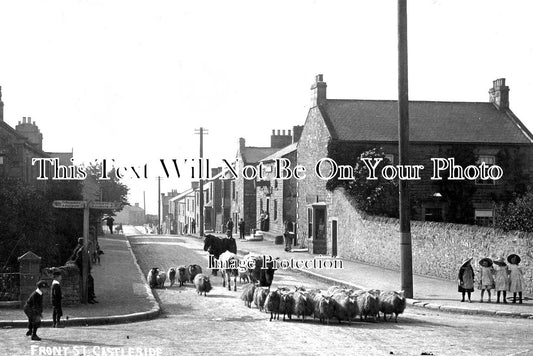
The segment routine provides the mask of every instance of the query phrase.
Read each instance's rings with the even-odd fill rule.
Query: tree
[[[399,211],[399,201],[398,184],[397,180],[387,180],[380,174],[376,175],[376,180],[369,180],[370,172],[367,166],[362,159],[367,158],[373,159],[382,158],[375,171],[379,173],[384,166],[391,163],[385,158],[385,154],[381,148],[372,148],[355,155],[353,151],[345,152],[351,157],[355,157],[355,160],[351,162],[353,168],[354,180],[340,181],[335,178],[327,182],[327,190],[333,190],[339,186],[344,187],[348,194],[353,197],[353,201],[357,209],[369,214],[392,217],[398,217]],[[334,150],[332,157],[338,164],[347,164],[347,159],[343,159],[342,151]]]
[[[504,231],[517,230],[527,232],[533,232],[533,191],[530,187],[525,195],[520,196],[516,196],[514,200],[507,204],[501,204],[497,206],[495,217],[495,226],[504,230]]]

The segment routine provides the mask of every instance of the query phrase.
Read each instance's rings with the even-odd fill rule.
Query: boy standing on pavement
[[[62,295],[60,281],[61,283],[62,277],[61,272],[57,271],[52,274],[54,279],[52,283],[51,294],[51,301],[53,308],[53,328],[60,328],[60,319],[62,315],[62,306],[61,308]]]
[[[240,236],[240,239],[245,239],[245,222],[243,218],[241,218],[239,224],[238,224]]]
[[[24,312],[28,318],[28,330],[25,336],[30,336],[31,334],[31,339],[40,342],[41,338],[37,336],[37,329],[40,327],[41,323],[43,307],[43,293],[42,288],[48,287],[47,282],[41,280],[36,283],[37,288],[29,297],[26,302],[24,306]]]

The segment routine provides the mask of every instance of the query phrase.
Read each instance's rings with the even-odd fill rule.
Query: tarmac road
[[[269,315],[260,312],[255,308],[248,309],[239,298],[241,285],[236,293],[222,288],[221,277],[211,277],[215,289],[206,297],[197,295],[191,284],[181,287],[169,287],[168,280],[165,289],[155,290],[156,297],[161,302],[163,313],[159,319],[131,324],[57,329],[43,329],[41,333],[42,342],[33,342],[24,336],[24,329],[0,330],[0,355],[32,355],[32,344],[35,355],[39,355],[39,347],[65,347],[73,356],[75,348],[86,347],[84,355],[141,355],[157,354],[166,355],[199,354],[261,354],[384,355],[533,355],[533,320],[439,313],[424,309],[408,308],[397,323],[389,322],[356,322],[351,325],[339,325],[335,322],[328,325],[322,325],[317,321],[269,321]],[[145,274],[153,266],[166,271],[171,266],[195,263],[203,267],[208,263],[201,241],[192,238],[153,236],[129,238],[142,270]],[[300,273],[277,270],[274,284],[287,286],[302,285],[309,287],[327,288],[327,286]],[[42,355],[53,355],[42,348]]]

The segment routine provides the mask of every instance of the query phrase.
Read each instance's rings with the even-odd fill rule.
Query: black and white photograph
[[[525,0],[264,1],[24,0],[0,2],[0,356],[324,355],[533,355],[533,40],[532,3]]]

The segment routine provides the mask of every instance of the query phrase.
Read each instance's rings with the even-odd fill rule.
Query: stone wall
[[[81,276],[78,267],[73,263],[68,262],[65,266],[50,269],[42,271],[41,279],[45,280],[50,287],[46,292],[46,297],[42,299],[45,306],[51,306],[51,301],[50,292],[53,279],[50,272],[56,269],[61,270],[62,274],[61,288],[62,294],[62,305],[64,306],[68,305],[79,304],[81,300]]]
[[[505,258],[513,252],[522,257],[521,265],[526,283],[525,293],[533,294],[533,235],[515,232],[506,233],[495,229],[468,225],[412,221],[411,225],[413,260],[413,272],[417,274],[442,278],[456,281],[458,268],[462,260],[467,257],[473,257],[473,267],[479,269],[478,261],[484,257],[495,258],[501,256]],[[331,219],[338,220],[338,257],[355,260],[395,269],[400,268],[399,223],[398,219],[365,216],[358,213],[342,189],[336,189],[332,195],[333,204],[330,205],[328,226],[331,226]],[[331,227],[328,232],[328,252],[331,252]]]

